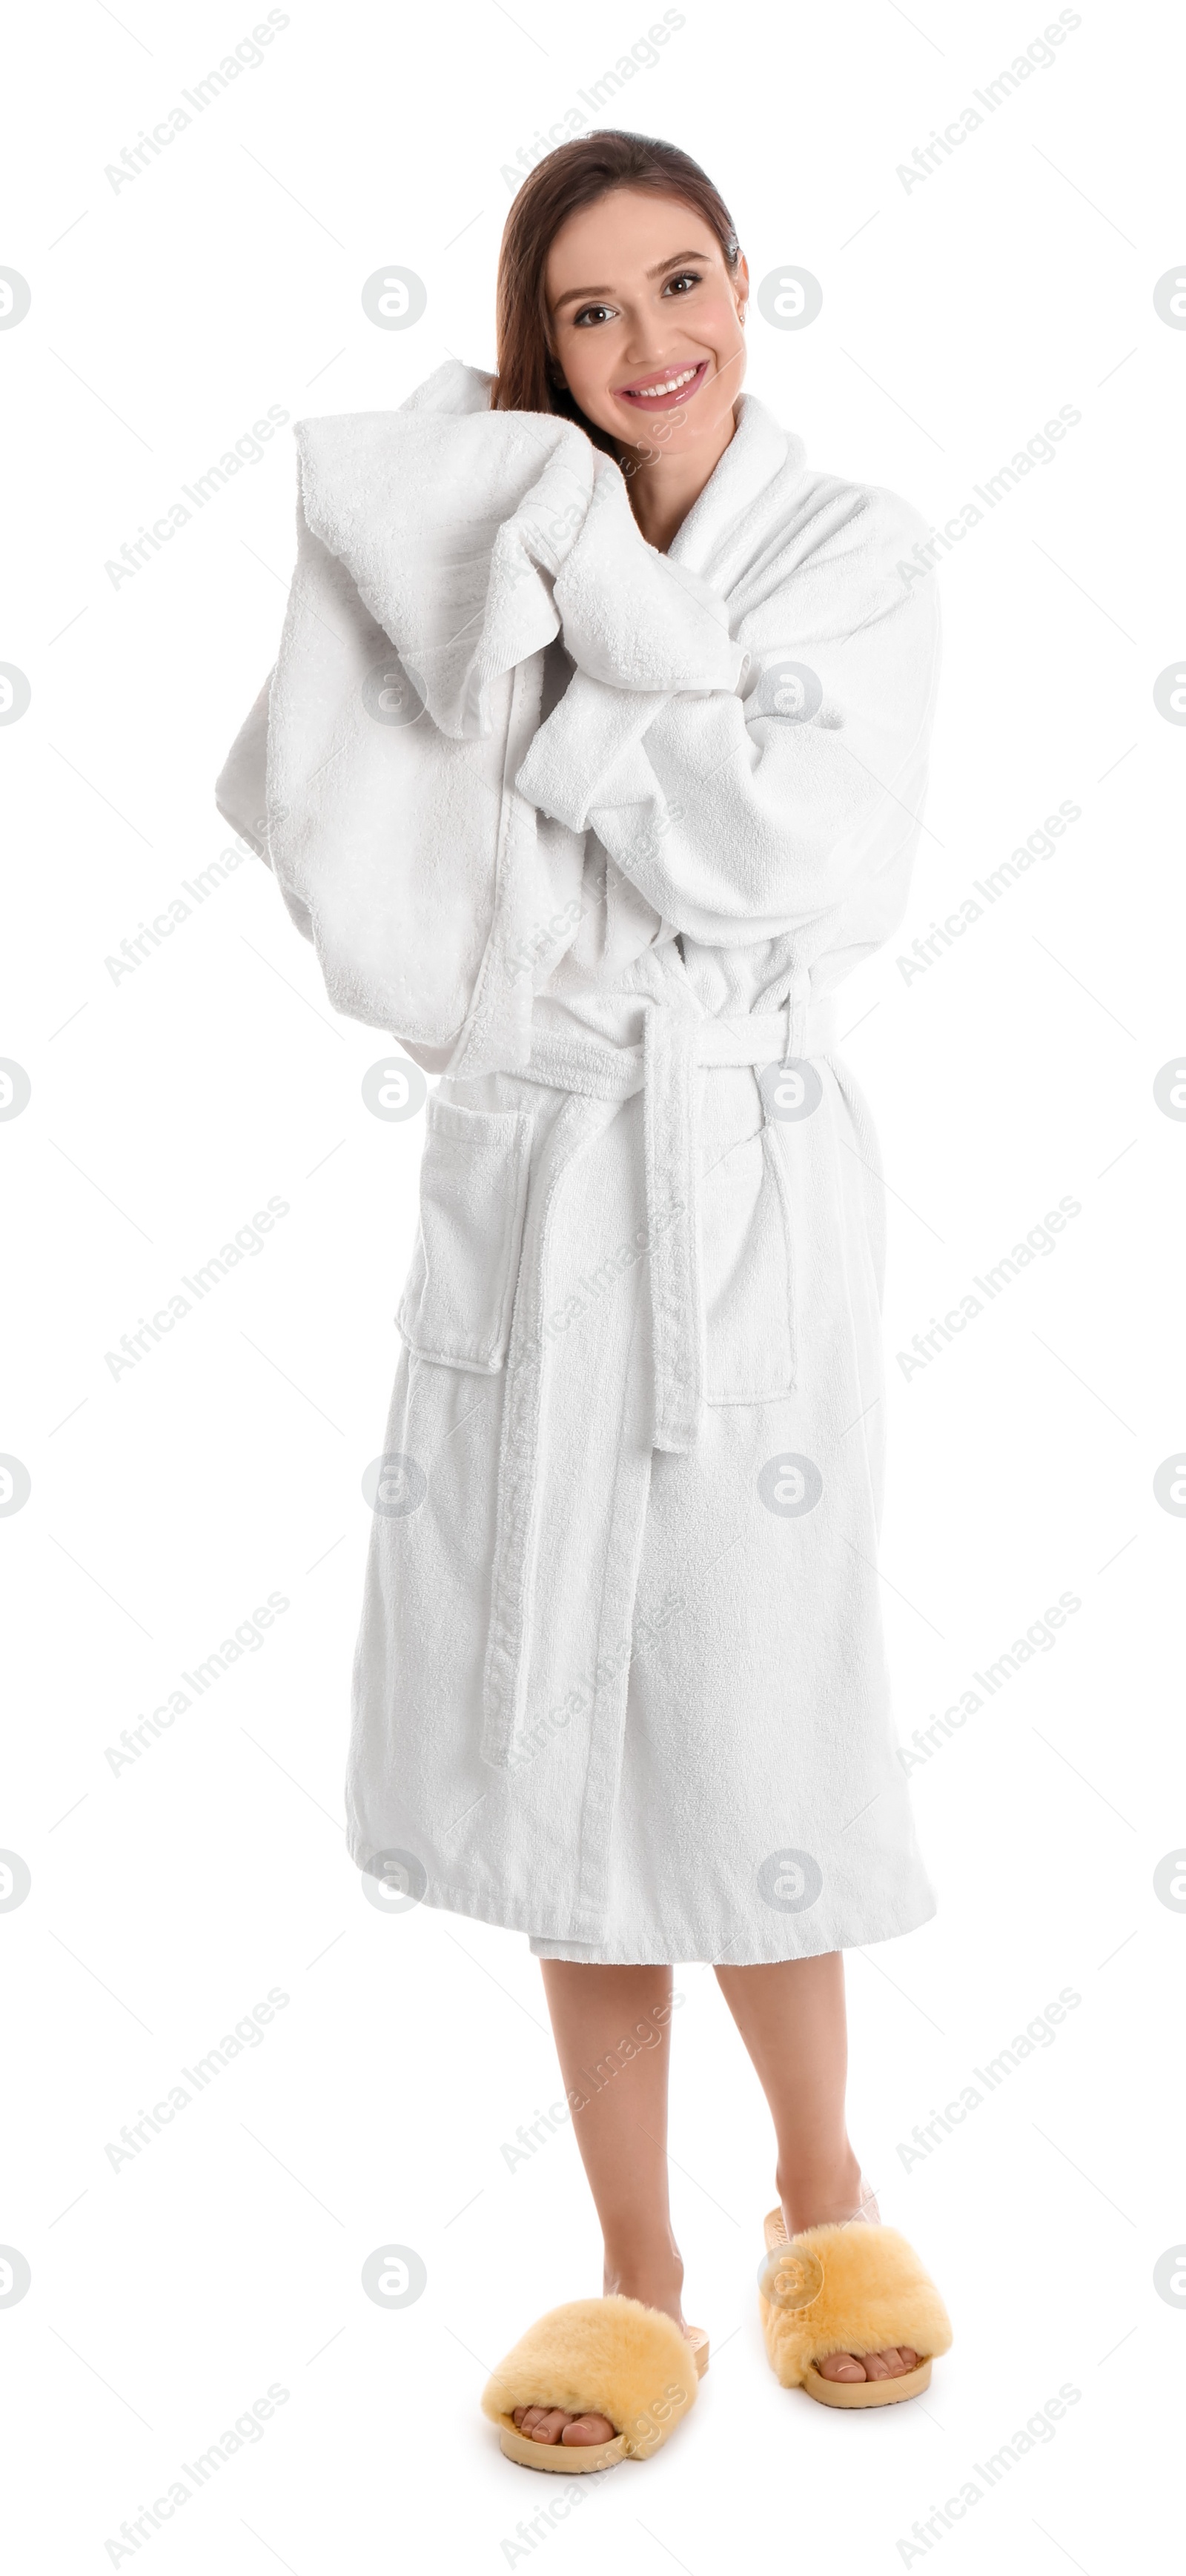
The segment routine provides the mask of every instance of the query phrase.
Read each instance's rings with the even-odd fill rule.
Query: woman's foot
[[[820,2176],[777,2178],[784,2221],[789,2237],[815,2226],[833,2223],[881,2223],[876,2199],[860,2172],[856,2159],[850,2156],[839,2169]],[[814,2364],[819,2376],[833,2381],[853,2383],[903,2375],[916,2367],[920,2357],[912,2347],[902,2346],[864,2353],[836,2352]]]
[[[600,2444],[612,2440],[619,2429],[603,2416],[595,2413],[573,2414],[538,2404],[513,2409],[513,2420],[520,2433],[538,2442],[571,2446]],[[602,2295],[624,2295],[671,2315],[684,2332],[690,2331],[683,2321],[681,2302],[683,2267],[679,2261],[674,2267],[667,2265],[655,2272],[623,2267],[612,2275],[607,2264]]]

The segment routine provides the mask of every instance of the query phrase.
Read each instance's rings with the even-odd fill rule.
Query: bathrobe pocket
[[[423,1359],[476,1371],[495,1372],[505,1365],[526,1205],[533,1120],[532,1112],[474,1110],[433,1093],[427,1104],[425,1141],[420,1174],[420,1228],[415,1253],[395,1317],[407,1347]]]

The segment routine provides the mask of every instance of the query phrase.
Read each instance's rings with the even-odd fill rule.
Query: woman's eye
[[[591,305],[580,309],[574,317],[574,326],[579,327],[588,322],[603,317],[609,312],[609,308],[603,305]]]
[[[695,272],[684,272],[667,282],[667,286],[664,291],[668,292],[675,287],[695,286],[702,282],[700,274]]]

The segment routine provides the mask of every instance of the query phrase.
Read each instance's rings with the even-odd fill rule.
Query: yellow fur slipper
[[[841,2409],[894,2403],[918,2394],[930,2383],[932,2358],[948,2350],[953,2336],[943,2301],[908,2242],[894,2229],[864,2222],[821,2225],[788,2238],[780,2207],[765,2220],[766,2256],[759,2275],[760,2310],[770,2363],[783,2387],[801,2387],[816,2400]],[[824,2378],[813,2365],[836,2352],[867,2353],[905,2344],[922,2356],[914,2369],[891,2378],[844,2382]]]
[[[612,2466],[623,2458],[647,2459],[658,2450],[693,2404],[708,2357],[708,2337],[701,2329],[682,2330],[668,2314],[621,2295],[568,2302],[540,2316],[493,2372],[482,2395],[483,2412],[498,2426],[502,2451],[518,2464],[568,2474]],[[600,2444],[540,2443],[521,2433],[513,2420],[513,2409],[537,2403],[573,2414],[598,2413],[618,2427],[613,2439]]]

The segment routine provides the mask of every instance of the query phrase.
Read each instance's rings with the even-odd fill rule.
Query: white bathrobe
[[[919,827],[938,652],[935,588],[912,554],[923,525],[894,495],[808,470],[801,443],[743,393],[734,438],[664,557],[640,537],[620,471],[570,422],[488,410],[488,377],[450,361],[398,411],[299,423],[298,562],[276,665],[217,782],[219,809],[270,863],[338,1008],[393,1034],[430,1074],[416,1253],[397,1308],[402,1347],[385,1438],[356,1661],[347,1807],[350,1850],[361,1867],[420,1900],[527,1932],[538,1955],[616,1962],[781,1960],[900,1935],[933,1914],[891,1720],[876,1563],[883,1471],[883,1198],[876,1139],[862,1095],[835,1050],[833,989],[901,920]]]

